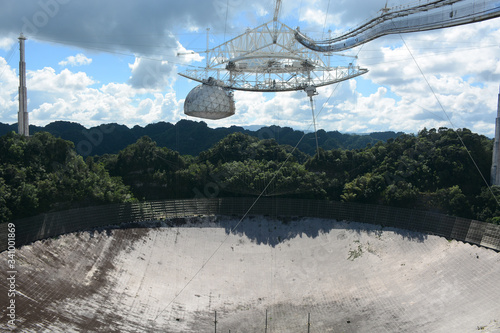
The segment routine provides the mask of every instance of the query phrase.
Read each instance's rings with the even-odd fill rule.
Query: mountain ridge
[[[88,128],[76,122],[56,121],[43,126],[30,125],[30,134],[45,131],[55,136],[73,142],[78,153],[84,156],[91,156],[117,153],[143,136],[148,136],[161,147],[165,147],[177,151],[182,155],[191,155],[196,156],[201,152],[208,149],[228,135],[237,132],[263,139],[274,139],[279,143],[294,146],[299,142],[298,149],[312,156],[316,151],[315,137],[313,132],[307,133],[287,127],[273,125],[253,130],[238,126],[211,128],[203,121],[181,120],[174,124],[167,122],[161,122],[149,124],[143,127],[135,124],[132,128],[116,123],[104,124]],[[326,131],[321,129],[317,131],[319,146],[327,151],[334,148],[347,149],[361,149],[380,141],[385,141],[395,138],[405,133],[392,131],[380,132],[375,132],[363,135],[357,134],[346,134],[335,131]],[[0,123],[0,137],[12,131],[17,131],[17,123],[11,125]]]

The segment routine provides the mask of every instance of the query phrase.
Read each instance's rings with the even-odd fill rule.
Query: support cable
[[[316,147],[318,157],[319,159],[319,148],[317,132],[315,116],[314,107],[314,103],[313,98],[314,97],[310,96],[310,101],[312,114],[313,118],[314,130],[315,135]]]
[[[301,18],[301,14],[302,10],[303,0],[301,0],[298,12],[298,19],[297,26],[299,26]]]
[[[217,253],[226,242],[234,231],[238,228],[243,221],[257,203],[267,190],[274,181],[277,176],[287,163],[293,156],[293,154],[305,137],[307,132],[312,124],[306,129],[306,130],[300,139],[289,154],[286,159],[279,167],[265,187],[247,210],[245,213],[234,227],[230,229],[227,236],[224,239],[189,280],[186,283],[181,289],[163,309],[155,316],[155,320],[169,307],[173,304],[173,303],[184,291],[193,281],[201,272]],[[337,84],[332,92],[327,100],[328,100],[332,97],[338,86]],[[323,106],[319,113],[323,110]]]
[[[314,129],[316,144],[316,149],[318,157],[319,159],[319,148],[317,132],[316,124],[315,113],[314,103],[313,96],[318,95],[317,91],[315,86],[309,86],[305,88],[305,90],[310,100],[310,104],[312,113]]]
[[[401,34],[399,34],[400,37],[407,50],[411,56],[419,71],[432,93],[442,111],[447,119],[462,145],[465,149],[467,153],[484,182],[488,188],[497,204],[500,206],[500,202],[495,195],[491,187],[478,166],[470,151],[467,147],[461,136],[456,129],[456,127],[449,116],[434,90],[422,70],[416,59],[408,46],[406,42]]]
[[[330,4],[330,0],[328,2],[326,13],[325,16],[325,20],[322,33],[322,38],[324,38],[324,34],[326,27],[328,15]]]
[[[219,251],[222,247],[227,241],[231,235],[241,224],[250,212],[274,181],[279,173],[293,156],[293,154],[305,137],[307,132],[313,124],[310,124],[309,126],[288,155],[286,159],[281,164],[278,169],[258,196],[239,220],[237,224],[232,228],[230,230],[227,235],[218,246],[212,253],[205,261],[195,273],[186,283],[181,289],[163,309],[155,316],[155,320],[169,307],[173,304],[173,303],[184,291],[193,281],[201,272],[205,267]],[[320,114],[323,110],[325,105],[331,98],[336,91],[339,85],[336,84],[330,95],[327,99],[326,103],[322,106],[320,110],[316,116]],[[361,52],[363,46],[359,49],[358,54]],[[313,114],[314,116],[314,109]],[[314,90],[315,93],[315,87]]]
[[[280,166],[272,178],[252,204],[234,227],[230,229],[227,236],[224,239],[219,245],[205,261],[192,277],[188,281],[184,286],[166,306],[156,315],[155,320],[175,301],[192,282],[201,272],[209,262],[217,253],[226,242],[228,239],[243,221],[253,208],[263,195],[282,169],[293,155],[292,154],[297,148],[300,143],[305,136],[305,132],[304,134],[287,158]]]
[[[226,40],[226,36],[227,24],[228,18],[229,4],[229,0],[227,0],[226,7],[225,23],[224,28],[224,40]]]

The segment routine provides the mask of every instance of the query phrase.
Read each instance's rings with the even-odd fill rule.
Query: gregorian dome
[[[185,100],[184,105],[184,113],[190,116],[208,119],[220,119],[235,115],[235,104],[232,91],[228,89],[218,86],[213,80],[209,79],[208,82],[195,87],[194,89],[190,91]]]

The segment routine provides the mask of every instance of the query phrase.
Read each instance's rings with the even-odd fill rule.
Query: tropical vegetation
[[[405,134],[356,149],[321,149],[313,157],[289,144],[281,144],[274,138],[263,139],[240,132],[230,133],[215,144],[196,155],[183,155],[169,148],[160,146],[148,136],[143,136],[117,153],[83,157],[77,153],[74,143],[56,137],[46,132],[40,132],[27,139],[12,132],[0,137],[0,219],[4,221],[49,211],[84,205],[150,200],[235,196],[266,196],[319,199],[378,204],[427,210],[496,223],[500,222],[500,187],[488,187],[493,140],[465,129],[422,129],[417,135]]]

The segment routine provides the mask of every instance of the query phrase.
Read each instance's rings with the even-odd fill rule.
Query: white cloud
[[[136,89],[149,89],[158,91],[166,87],[169,83],[169,79],[175,75],[174,68],[176,67],[167,61],[136,57],[134,64],[129,64],[131,71],[131,75],[128,82]]]
[[[18,94],[18,78],[15,69],[10,67],[4,58],[0,57],[0,118],[4,122],[8,122],[10,123],[17,122],[17,118],[18,104],[17,98]]]
[[[52,68],[47,67],[41,70],[28,72],[28,109],[30,113],[30,123],[42,126],[57,120],[64,120],[78,122],[86,126],[94,126],[106,123],[118,123],[133,126],[138,124],[145,125],[152,122],[165,121],[176,122],[178,119],[181,106],[176,98],[175,92],[171,90],[166,92],[145,95],[143,90],[134,89],[131,85],[123,83],[112,83],[93,89],[95,82],[84,72],[73,73],[67,69],[57,72]],[[17,75],[13,69],[7,67],[0,81],[0,104],[2,121],[12,123],[17,121]],[[0,57],[0,67],[6,62]]]
[[[123,83],[111,83],[94,89],[95,81],[83,72],[74,73],[67,69],[57,72],[54,68],[46,67],[40,70],[27,72],[28,100],[28,109],[30,113],[30,123],[42,126],[57,120],[64,120],[78,122],[86,126],[93,126],[105,123],[115,122],[131,126],[138,124],[143,125],[154,122],[163,121],[177,122],[182,106],[177,100],[175,93],[171,88],[164,92],[158,92],[152,95],[146,94],[144,89],[134,89],[131,85]],[[17,94],[18,78],[15,70],[6,63],[5,59],[0,57],[0,71],[3,71],[0,80],[0,116],[2,122],[17,123]]]
[[[88,65],[92,63],[92,59],[91,58],[87,58],[84,54],[80,53],[75,56],[70,56],[68,57],[64,60],[58,63],[60,64],[58,65],[65,66],[69,65],[73,67],[75,66],[79,66]]]
[[[11,49],[16,42],[14,38],[6,37],[0,37],[0,49],[7,51]]]
[[[156,58],[136,56],[133,64],[128,64],[131,72],[128,83],[133,87],[137,89],[142,89],[154,91],[160,91],[166,87],[174,83],[177,78],[177,64],[187,65],[196,62],[201,62],[204,58],[200,54],[185,48],[180,42],[176,42],[176,47],[169,49],[163,56]],[[175,62],[171,60],[175,58]]]
[[[27,76],[27,83],[28,91],[41,91],[50,94],[58,94],[63,95],[68,93],[72,95],[95,83],[96,82],[89,77],[83,72],[74,73],[67,69],[62,70],[58,75],[53,68],[47,67],[43,68],[43,69],[35,71],[28,71]]]

